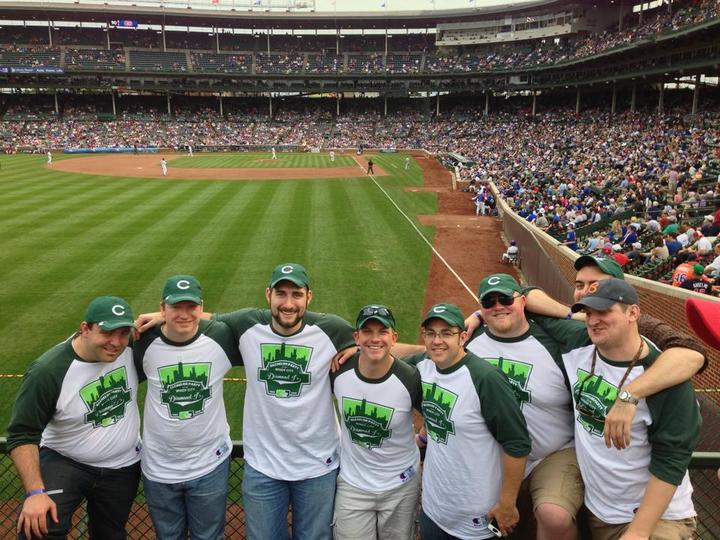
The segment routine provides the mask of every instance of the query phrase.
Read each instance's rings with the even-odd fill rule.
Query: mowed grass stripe
[[[182,157],[171,159],[167,165],[171,168],[259,168],[263,169],[270,168],[326,168],[356,166],[356,162],[351,156],[343,155],[336,155],[335,163],[331,162],[327,154],[301,153],[303,154],[277,152],[277,160],[271,160],[271,153],[207,154],[197,154],[193,157]]]
[[[22,270],[25,262],[37,265],[39,277],[50,287],[53,282],[52,277],[66,267],[69,271],[77,267],[80,261],[84,265],[88,263],[87,259],[102,256],[115,240],[122,243],[134,227],[142,231],[148,221],[148,211],[164,212],[165,201],[169,198],[181,203],[187,198],[186,194],[192,190],[192,185],[181,185],[172,191],[167,191],[167,184],[119,180],[114,193],[109,193],[106,183],[94,186],[86,185],[87,202],[77,209],[73,200],[63,199],[66,206],[57,209],[46,223],[28,224],[29,234],[18,237],[6,247],[13,250],[16,272],[5,275],[7,286],[20,288],[26,277]],[[127,223],[127,228],[118,224],[118,219],[123,225]],[[57,287],[63,283],[53,283]],[[156,219],[151,214],[149,219]]]
[[[161,257],[157,245],[164,241],[164,237],[151,237],[147,234],[145,222],[148,211],[154,219],[157,211],[167,211],[171,206],[181,207],[184,201],[193,199],[185,196],[184,190],[193,186],[189,185],[181,191],[168,190],[165,195],[159,193],[149,199],[135,194],[136,204],[119,206],[106,214],[95,214],[87,218],[85,224],[77,224],[81,233],[63,243],[64,252],[53,254],[52,258],[44,257],[34,276],[34,287],[29,289],[21,283],[9,282],[6,297],[11,305],[20,305],[24,307],[23,313],[13,318],[12,313],[0,315],[0,326],[5,324],[9,332],[18,337],[17,344],[26,333],[29,340],[34,332],[31,313],[36,312],[51,313],[59,303],[76,314],[82,314],[89,299],[99,294],[119,294],[132,302],[132,286],[141,282],[143,273],[133,273],[130,267],[133,257],[140,260],[140,265],[148,265],[148,254]],[[43,335],[51,344],[67,333],[67,329],[60,328],[58,334],[50,338]],[[14,349],[11,345],[5,352],[12,359]],[[172,210],[164,217],[165,221],[174,214]]]

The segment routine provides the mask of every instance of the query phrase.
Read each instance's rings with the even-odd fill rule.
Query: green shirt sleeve
[[[559,344],[562,352],[565,352],[588,345],[590,341],[585,323],[580,321],[561,319],[532,314],[532,320],[555,341]]]
[[[648,430],[648,439],[652,448],[649,470],[656,478],[674,485],[680,484],[688,468],[692,454],[698,443],[702,421],[692,384],[687,381],[650,396],[646,400],[653,421]]]
[[[418,353],[408,356],[401,357],[400,360],[412,366],[417,366],[419,363],[427,358],[427,351],[423,351]]]
[[[233,333],[227,324],[217,320],[201,320],[200,325],[200,330],[219,345],[227,356],[233,366],[243,365],[243,361],[238,346],[238,342],[233,339]]]
[[[523,457],[529,455],[531,448],[531,444],[525,419],[521,411],[511,386],[505,375],[499,370],[488,363],[473,355],[467,363],[480,401],[482,414],[488,428],[494,437],[502,446],[505,453],[514,457]]]
[[[411,399],[412,407],[421,412],[422,394],[422,387],[421,378],[418,370],[413,366],[405,362],[396,359],[393,363],[392,369],[394,373],[406,388]]]
[[[241,337],[248,329],[257,324],[269,324],[271,319],[270,311],[253,308],[246,308],[225,314],[214,314],[212,319],[225,323],[230,329],[232,334],[232,338],[235,343],[239,342]]]
[[[9,452],[16,447],[29,444],[39,445],[43,431],[54,415],[57,402],[65,375],[75,356],[71,344],[71,338],[47,352],[35,361],[29,368],[25,374],[13,408],[11,419],[8,427],[7,450]]]
[[[353,327],[346,321],[338,316],[331,314],[306,313],[306,322],[317,324],[331,340],[337,351],[340,351],[356,345],[353,333]]]

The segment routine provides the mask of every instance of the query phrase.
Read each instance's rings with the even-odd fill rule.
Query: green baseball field
[[[0,372],[0,422],[5,432],[22,373],[37,356],[71,334],[79,325],[89,300],[98,295],[113,294],[127,298],[136,314],[157,310],[164,280],[177,272],[197,275],[204,288],[206,311],[225,312],[244,307],[266,305],[264,294],[272,267],[283,262],[299,262],[307,267],[315,290],[311,310],[335,312],[352,322],[360,306],[379,301],[394,308],[402,341],[415,341],[428,275],[430,249],[402,213],[406,214],[432,243],[433,229],[420,225],[415,216],[436,212],[436,194],[423,192],[407,193],[404,188],[422,185],[422,173],[417,161],[405,172],[405,154],[381,154],[371,157],[384,174],[370,179],[354,157],[340,154],[332,164],[326,154],[280,154],[272,161],[269,154],[197,154],[193,157],[168,156],[169,177],[160,176],[159,156],[55,156],[51,166],[43,155],[0,156],[0,186],[2,245],[0,260],[2,268],[0,331],[4,352]],[[226,401],[233,438],[240,439],[244,372],[237,368],[231,372]],[[241,180],[187,179],[200,171],[230,172],[256,169],[277,166],[277,179]],[[313,169],[353,171],[352,176],[313,179]],[[284,174],[297,169],[309,171],[304,180],[283,180]],[[65,172],[63,166],[82,169],[87,164],[87,173]],[[100,161],[104,175],[89,165]],[[140,171],[142,158],[150,163]]]

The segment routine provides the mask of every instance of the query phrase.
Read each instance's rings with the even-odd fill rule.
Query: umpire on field
[[[134,318],[127,303],[119,297],[103,296],[90,302],[78,332],[45,353],[32,364],[26,373],[15,403],[8,431],[7,447],[26,491],[18,522],[19,538],[43,537],[50,539],[65,539],[71,528],[73,514],[83,500],[87,500],[90,540],[113,540],[126,538],[125,526],[138,485],[140,473],[139,415],[136,401],[138,380],[128,343]]]

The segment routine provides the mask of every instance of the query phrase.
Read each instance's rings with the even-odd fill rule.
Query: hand
[[[488,522],[494,518],[497,522],[500,530],[503,536],[507,536],[513,531],[519,520],[519,513],[515,504],[509,505],[504,505],[498,503],[490,509],[487,514],[487,518]]]
[[[475,330],[480,327],[483,321],[477,316],[473,313],[465,319],[465,325],[468,335],[472,335]]]
[[[142,314],[138,316],[134,323],[135,331],[140,334],[164,322],[162,315],[158,312],[152,313]]]
[[[631,439],[631,424],[637,409],[637,405],[617,400],[616,401],[606,416],[604,427],[604,436],[606,447],[610,448],[611,445],[618,449],[624,449],[630,445]]]
[[[345,363],[351,356],[357,352],[357,347],[353,346],[340,351],[332,358],[331,363],[331,372],[334,373],[339,369],[341,365]]]
[[[34,537],[43,538],[48,532],[46,515],[49,512],[54,523],[58,523],[57,508],[55,503],[46,493],[41,493],[27,498],[24,503],[18,520],[17,533],[23,532],[28,540]]]

